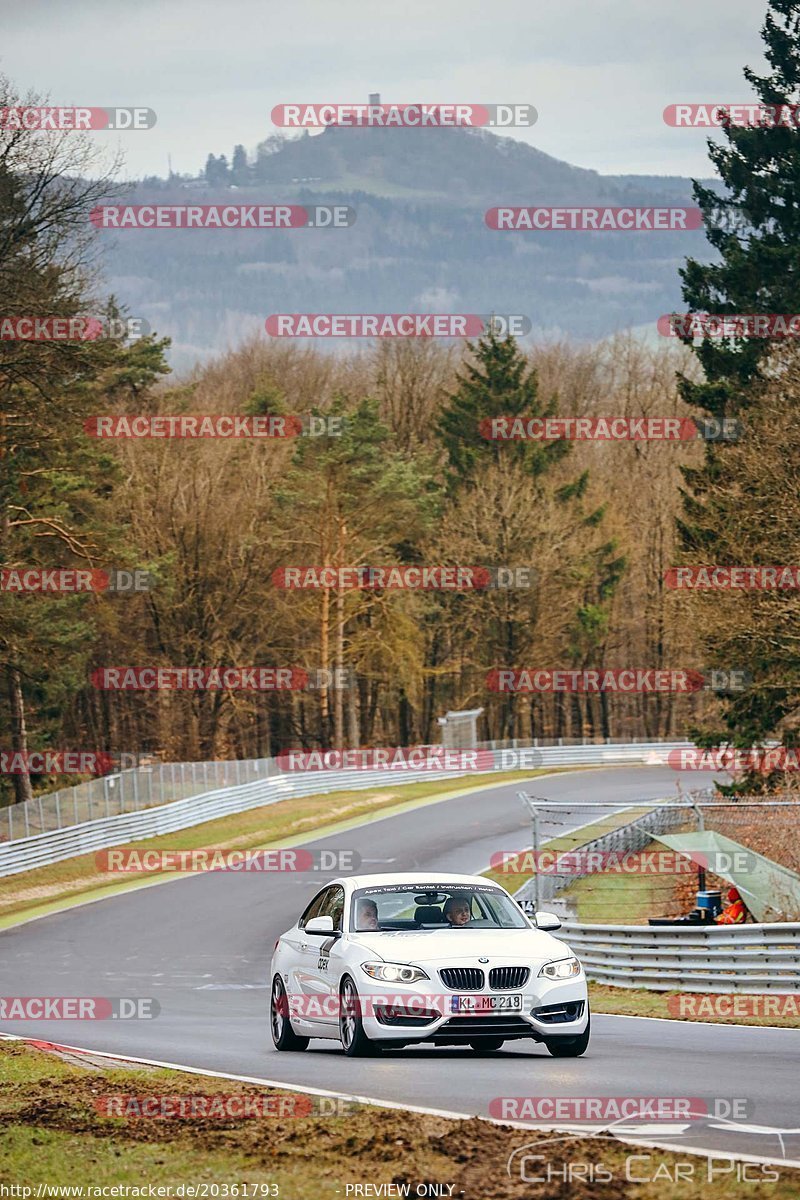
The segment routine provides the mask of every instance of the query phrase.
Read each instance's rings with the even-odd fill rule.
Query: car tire
[[[582,1055],[587,1049],[590,1038],[590,1018],[587,1017],[587,1026],[585,1031],[581,1036],[570,1038],[559,1038],[545,1039],[545,1044],[550,1054],[555,1057],[576,1057]]]
[[[291,1025],[287,995],[281,977],[276,974],[272,985],[270,1005],[270,1023],[273,1042],[278,1051],[303,1051],[307,1049],[310,1039],[296,1034]]]
[[[469,1043],[470,1047],[476,1052],[489,1052],[498,1050],[504,1045],[504,1039],[499,1037],[483,1037],[474,1040]]]
[[[378,1044],[369,1039],[364,1030],[359,1007],[359,998],[355,983],[349,976],[344,976],[340,985],[340,1008],[339,1023],[340,1037],[345,1055],[349,1057],[365,1057],[376,1053],[379,1048]]]

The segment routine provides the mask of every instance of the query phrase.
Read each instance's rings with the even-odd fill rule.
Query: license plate
[[[499,1012],[517,1012],[522,1010],[522,994],[514,995],[459,995],[451,998],[451,1011],[455,1013],[474,1014],[481,1014]]]

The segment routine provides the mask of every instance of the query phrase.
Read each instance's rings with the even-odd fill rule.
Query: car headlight
[[[361,965],[364,972],[372,978],[381,981],[393,983],[412,983],[430,977],[421,968],[405,964],[377,962],[368,962]]]
[[[539,971],[539,976],[544,976],[554,979],[565,979],[580,975],[581,967],[579,960],[574,957],[566,958],[546,963]]]

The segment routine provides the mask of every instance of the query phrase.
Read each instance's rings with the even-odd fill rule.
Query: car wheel
[[[374,1053],[378,1048],[377,1044],[371,1041],[365,1033],[361,1017],[359,997],[354,983],[350,977],[344,976],[340,986],[340,1011],[339,1022],[340,1036],[345,1055],[352,1057],[363,1057]]]
[[[582,1055],[588,1047],[590,1036],[590,1025],[588,1019],[585,1032],[581,1035],[573,1038],[561,1038],[545,1039],[545,1044],[550,1054],[555,1057],[576,1057]]]
[[[310,1038],[296,1035],[290,1023],[288,998],[281,977],[277,974],[273,981],[270,1006],[270,1022],[273,1041],[277,1051],[303,1051],[307,1049]]]
[[[497,1037],[493,1038],[487,1037],[482,1037],[468,1043],[475,1052],[486,1052],[499,1050],[504,1045],[504,1039]]]

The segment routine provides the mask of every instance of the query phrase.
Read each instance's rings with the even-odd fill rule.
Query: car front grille
[[[470,967],[452,967],[440,969],[439,974],[441,979],[445,986],[452,990],[465,991],[478,991],[484,986],[485,978],[482,969]]]
[[[489,985],[494,990],[509,990],[523,987],[528,981],[530,974],[530,969],[522,966],[493,967],[489,973]]]

